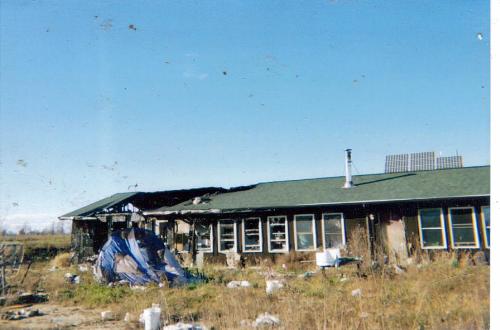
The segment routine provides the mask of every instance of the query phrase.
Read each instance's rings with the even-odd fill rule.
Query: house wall
[[[248,259],[267,257],[273,258],[282,253],[270,252],[268,248],[268,216],[274,216],[283,215],[287,217],[288,225],[288,252],[294,251],[296,245],[294,227],[294,216],[302,214],[313,214],[315,219],[317,250],[323,250],[323,232],[321,220],[323,213],[343,213],[346,242],[356,237],[351,237],[356,228],[362,228],[367,235],[370,224],[373,230],[369,233],[375,242],[379,242],[383,244],[389,244],[388,250],[394,252],[390,257],[394,259],[398,259],[406,257],[419,247],[420,235],[418,221],[418,208],[424,208],[439,207],[443,209],[448,244],[451,240],[451,232],[448,222],[448,207],[473,206],[476,213],[477,227],[481,249],[486,249],[480,214],[480,206],[489,205],[489,198],[476,198],[474,199],[453,199],[438,201],[426,201],[407,203],[391,203],[363,205],[350,205],[325,207],[282,209],[270,211],[216,215],[197,216],[196,220],[212,224],[213,232],[213,251],[209,253],[205,252],[205,256],[217,259],[225,254],[218,252],[218,220],[225,219],[232,219],[236,221],[237,245],[236,252],[245,255]],[[252,217],[261,217],[263,247],[262,252],[243,252],[242,225],[242,219]],[[388,225],[394,225],[393,228],[388,229]],[[404,246],[399,245],[401,239]],[[452,248],[449,243],[447,249]],[[402,231],[400,234],[397,228]]]

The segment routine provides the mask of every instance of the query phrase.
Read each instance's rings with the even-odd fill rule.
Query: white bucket
[[[160,329],[160,323],[161,309],[158,307],[153,307],[144,310],[143,315],[144,320],[145,330],[156,330]]]

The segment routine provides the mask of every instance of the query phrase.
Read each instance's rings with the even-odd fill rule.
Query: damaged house
[[[149,210],[155,209],[161,206],[171,206],[198,196],[226,191],[226,189],[218,188],[201,188],[197,189],[178,190],[154,192],[138,192],[118,193],[81,208],[66,214],[59,217],[60,220],[72,220],[71,243],[72,249],[79,258],[95,255],[104,244],[113,231],[124,228],[136,227],[149,229],[153,229],[153,224],[144,217],[143,212]],[[157,235],[165,239],[165,232],[160,225],[155,227]]]
[[[448,168],[424,170],[416,168],[402,172],[351,176],[350,149],[346,158],[346,176],[262,183],[230,190],[216,189],[184,191],[181,197],[173,198],[177,192],[163,192],[168,198],[159,201],[154,194],[139,193],[142,203],[134,201],[134,196],[114,195],[111,202],[120,207],[126,207],[131,204],[140,211],[120,211],[103,212],[108,208],[103,201],[68,214],[60,218],[73,220],[74,236],[81,235],[82,224],[90,220],[93,228],[86,237],[94,244],[85,243],[94,253],[111,226],[130,226],[136,223],[142,223],[156,232],[170,248],[181,255],[202,256],[207,260],[225,260],[227,253],[238,253],[249,259],[292,252],[311,252],[333,247],[344,247],[350,239],[357,239],[353,232],[360,227],[366,234],[369,245],[382,244],[391,260],[405,260],[415,249],[434,250],[464,249],[488,251],[490,243],[490,166]],[[74,237],[74,247],[85,242],[80,238]],[[89,217],[87,213],[91,208],[100,210]],[[123,220],[115,223],[113,216]]]

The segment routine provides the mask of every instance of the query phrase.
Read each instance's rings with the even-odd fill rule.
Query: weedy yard
[[[277,328],[290,329],[489,329],[489,266],[481,264],[474,265],[465,257],[458,259],[454,253],[441,253],[408,266],[404,273],[389,266],[358,268],[354,265],[303,275],[307,271],[315,270],[312,263],[303,263],[285,258],[273,265],[264,260],[260,266],[236,270],[213,266],[205,267],[204,272],[209,278],[209,282],[178,288],[152,286],[138,289],[122,286],[112,287],[97,285],[93,280],[91,271],[81,272],[77,266],[58,261],[58,267],[49,271],[55,262],[36,262],[18,289],[35,291],[42,290],[49,294],[49,303],[53,311],[53,306],[80,316],[81,320],[73,324],[81,328],[139,329],[142,325],[137,321],[141,312],[155,302],[162,307],[162,320],[171,323],[180,321],[202,323],[208,328],[221,329],[247,328],[259,314],[266,312],[277,316],[281,321]],[[42,329],[44,322],[54,325],[49,311],[48,315],[17,321],[1,321],[0,327],[21,328],[35,326]],[[265,293],[266,279],[271,277],[283,279],[286,286],[271,295]],[[246,280],[253,284],[251,288],[227,288],[227,283],[234,280]],[[82,275],[80,284],[69,284],[63,276],[68,272]],[[111,310],[117,320],[104,322],[100,320],[100,313],[105,310]],[[131,322],[122,321],[126,313],[130,314]],[[37,306],[43,310],[44,303]],[[359,289],[357,296],[352,292]]]

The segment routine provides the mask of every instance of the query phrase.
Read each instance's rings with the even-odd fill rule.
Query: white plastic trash
[[[101,317],[102,321],[108,321],[113,319],[113,314],[112,312],[108,310],[109,311],[105,311],[101,312]]]
[[[317,252],[316,255],[316,263],[318,267],[328,267],[334,265],[335,261],[332,259],[331,255],[327,252]]]
[[[144,329],[147,330],[156,330],[160,329],[160,323],[161,309],[158,307],[150,307],[152,308],[145,309],[143,313],[144,325]]]
[[[227,287],[232,289],[237,288],[247,288],[251,287],[251,285],[248,281],[244,280],[242,281],[232,281],[227,284]]]
[[[276,291],[282,288],[283,288],[284,285],[282,281],[278,280],[267,280],[266,283],[266,292],[267,294],[271,294]]]

